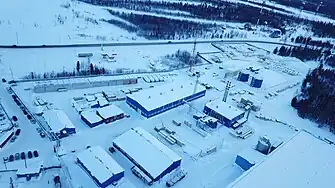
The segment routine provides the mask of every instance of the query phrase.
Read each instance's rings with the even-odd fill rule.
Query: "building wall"
[[[205,90],[203,91],[202,91],[178,100],[163,106],[161,106],[153,110],[148,111],[147,109],[146,109],[136,101],[128,97],[127,97],[126,101],[128,105],[129,105],[136,110],[140,109],[142,115],[147,118],[149,118],[162,113],[171,109],[179,106],[184,104],[186,100],[188,102],[199,98],[205,96],[206,90]]]
[[[124,177],[124,172],[119,173],[117,174],[111,175],[111,176],[107,181],[103,182],[99,182],[99,181],[96,177],[91,174],[91,173],[79,159],[77,159],[78,162],[82,168],[86,171],[99,187],[104,188],[110,185],[112,182],[117,181],[123,177]]]
[[[248,170],[253,166],[255,165],[251,163],[247,160],[242,157],[243,156],[237,155],[235,161],[235,163],[239,166],[244,170],[246,170],[244,171]]]

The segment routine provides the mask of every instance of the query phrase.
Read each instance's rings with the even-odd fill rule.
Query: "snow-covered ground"
[[[57,44],[80,43],[97,43],[105,41],[125,41],[141,39],[135,35],[110,24],[99,20],[102,19],[119,19],[107,13],[108,11],[100,7],[93,6],[76,1],[66,0],[51,0],[47,1],[41,0],[33,0],[28,2],[23,0],[14,0],[10,1],[0,1],[0,44],[16,44],[20,45],[29,44]]]
[[[218,44],[225,52],[221,52],[209,44],[201,44],[198,50],[208,59],[212,58],[211,53],[204,52],[216,52],[222,62],[202,66],[194,67],[193,71],[200,71],[200,83],[205,82],[215,87],[206,91],[206,96],[191,102],[192,108],[187,105],[181,106],[149,119],[143,117],[131,108],[123,101],[112,102],[124,111],[131,118],[125,118],[109,124],[103,124],[94,128],[90,128],[80,119],[80,115],[72,106],[71,101],[73,97],[82,97],[86,94],[90,94],[104,91],[113,92],[119,96],[124,96],[121,90],[132,89],[140,87],[144,89],[154,86],[164,85],[164,82],[148,83],[141,79],[136,85],[100,87],[76,90],[70,90],[66,92],[35,93],[30,89],[35,83],[20,83],[13,88],[31,111],[34,107],[33,101],[37,96],[50,103],[49,108],[57,108],[64,111],[76,127],[77,133],[62,139],[60,144],[64,154],[61,158],[61,163],[64,167],[69,180],[74,187],[94,188],[96,185],[83,169],[75,162],[77,153],[83,151],[89,146],[101,145],[107,152],[112,143],[113,139],[131,128],[142,127],[182,157],[182,166],[188,173],[185,179],[175,184],[176,188],[191,187],[199,188],[204,187],[218,188],[227,186],[245,172],[234,163],[237,153],[247,148],[254,148],[259,137],[265,135],[274,140],[279,139],[283,141],[287,140],[301,128],[320,136],[335,140],[335,136],[308,120],[299,118],[294,110],[290,105],[290,101],[299,86],[294,86],[271,98],[265,98],[266,94],[302,80],[307,71],[316,65],[312,63],[304,63],[294,58],[288,57],[284,58],[268,53],[269,46],[243,44]],[[223,97],[225,84],[222,80],[226,72],[244,69],[249,66],[262,68],[258,74],[264,78],[264,85],[259,89],[250,87],[248,83],[243,83],[236,80],[236,76],[228,76],[224,81],[231,81],[233,86],[231,92],[246,90],[252,92],[257,100],[262,103],[260,112],[251,112],[247,125],[253,128],[255,132],[252,136],[244,140],[236,138],[230,134],[230,129],[221,125],[218,129],[209,131],[208,136],[204,137],[185,125],[178,127],[173,124],[171,120],[187,121],[195,125],[196,121],[192,118],[193,114],[201,112],[208,101]],[[125,176],[118,186],[122,188],[137,187],[149,187],[131,173],[130,168],[134,165],[118,152],[110,154],[125,170]],[[163,139],[154,131],[154,127],[163,124],[173,130],[184,142],[186,146],[180,147],[175,145],[171,145]],[[30,139],[26,144],[46,143],[39,146],[40,150],[45,151],[45,156],[52,157],[52,143],[46,139],[40,139],[34,128],[26,126],[27,130],[31,131],[36,137]],[[195,77],[189,77],[186,69],[180,69],[167,76],[166,82],[176,82],[176,80],[195,81]],[[235,106],[240,97],[248,94],[239,92],[238,94],[228,96],[228,103]],[[287,122],[288,126],[272,121],[264,121],[255,116],[260,113],[264,116],[269,117]],[[165,181],[169,178],[169,175],[150,187],[161,188],[165,187]],[[7,146],[5,154],[16,152],[15,143]],[[217,151],[208,155],[204,155],[205,150],[217,146]],[[282,70],[293,70],[300,73],[297,75],[290,75]],[[171,45],[166,51],[176,51],[175,46]],[[11,112],[10,104],[6,104],[12,114],[20,110],[18,109]],[[16,147],[23,148],[32,148],[23,144]],[[46,182],[40,181],[35,185],[42,185]],[[13,103],[7,94],[8,103]],[[1,94],[6,95],[4,89]],[[75,52],[71,52],[74,57]]]

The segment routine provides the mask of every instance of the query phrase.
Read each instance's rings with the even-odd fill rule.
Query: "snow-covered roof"
[[[139,92],[127,95],[130,98],[136,101],[143,106],[146,110],[150,111],[162,106],[192,95],[194,91],[195,82],[192,82],[184,80],[182,81],[174,81],[173,83],[169,83],[158,86],[156,86],[153,88],[146,89]],[[205,90],[205,88],[199,84],[198,84],[196,92],[197,93]]]
[[[124,113],[118,106],[114,105],[110,105],[102,108],[99,108],[97,111],[101,117],[105,119],[115,116],[119,115],[123,113]]]
[[[101,117],[100,117],[96,114],[96,110],[92,109],[94,110],[86,110],[81,112],[81,116],[83,116],[86,120],[92,124],[95,123],[102,121]]]
[[[113,142],[118,146],[132,158],[150,174],[154,178],[158,177],[161,173],[169,167],[173,162],[181,160],[181,157],[159,141],[153,136],[142,128],[141,127],[137,127],[126,132],[116,138]]]
[[[250,148],[245,148],[247,149],[244,149],[237,154],[242,157],[251,163],[255,164],[261,161],[265,158],[265,155],[254,149]]]
[[[93,176],[102,184],[114,175],[117,174],[124,172],[124,169],[105,151],[99,146],[95,146],[81,152],[77,155],[78,160],[81,162],[90,173]]]
[[[333,187],[334,174],[332,171],[335,167],[335,162],[334,158],[335,154],[335,147],[315,137],[304,131],[301,131],[287,142],[272,153],[262,162],[252,168],[230,185],[230,187],[236,188],[255,187],[269,187],[274,188],[293,187],[297,188]]]
[[[237,108],[227,103],[228,102],[221,101],[221,99],[217,99],[217,100],[212,101],[206,104],[207,107],[222,115],[228,119],[231,120],[243,113],[245,113],[244,112]]]
[[[75,128],[75,127],[68,117],[63,111],[59,110],[47,110],[49,111],[45,111],[43,115],[48,124],[52,131],[53,132],[59,132],[66,128]]]

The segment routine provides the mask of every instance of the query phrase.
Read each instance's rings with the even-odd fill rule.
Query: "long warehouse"
[[[138,127],[129,130],[118,137],[113,141],[113,146],[117,149],[136,166],[154,181],[157,181],[167,174],[180,166],[182,158],[166,146],[159,141],[153,136],[142,128]]]
[[[205,96],[206,91],[204,87],[200,85],[195,86],[195,83],[189,82],[185,83],[185,81],[181,82],[175,81],[175,82],[162,85],[152,88],[147,89],[139,92],[127,95],[126,103],[129,105],[145,117],[149,118],[181,105],[204,96]]]
[[[335,154],[335,146],[313,136],[309,132],[301,131],[293,136],[290,140],[270,154],[266,159],[252,167],[236,180],[228,187],[233,188],[258,187],[285,188],[315,188],[320,187],[324,188],[329,187],[334,187],[334,175],[333,171],[335,168],[335,162],[334,158]]]

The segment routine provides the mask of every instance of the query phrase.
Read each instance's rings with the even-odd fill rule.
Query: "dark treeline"
[[[291,42],[300,43],[298,44],[303,44],[311,46],[315,46],[325,48],[332,48],[335,46],[329,42],[331,41],[326,41],[326,42],[319,40],[314,40],[310,37],[298,36],[294,39],[295,38],[291,38]]]
[[[302,117],[311,119],[322,125],[322,124],[331,125],[330,131],[334,132],[335,128],[335,83],[335,55],[330,55],[325,61],[320,63],[318,67],[312,71],[309,72],[306,77],[303,81],[300,92],[297,96],[292,99],[291,105],[298,110],[298,114]]]
[[[335,37],[335,31],[333,23],[318,22],[306,20],[302,18],[298,18],[294,16],[286,15],[263,9],[262,13],[260,13],[260,8],[238,3],[218,0],[208,0],[200,4],[194,4],[178,2],[158,1],[121,0],[81,0],[81,1],[97,5],[124,8],[131,10],[136,10],[140,11],[158,13],[172,15],[179,15],[185,17],[189,17],[223,21],[249,23],[256,24],[259,18],[259,24],[264,25],[268,25],[271,27],[281,29],[284,34],[285,32],[285,25],[292,25],[298,23],[300,23],[311,26],[315,35],[325,37]],[[180,13],[176,12],[167,12],[170,10],[177,11],[181,11]],[[190,13],[190,15],[185,14],[184,12]]]
[[[324,49],[315,47],[313,48],[308,46],[300,47],[289,47],[281,46],[279,49],[277,48],[274,49],[273,53],[282,56],[286,56],[295,57],[301,60],[302,61],[319,60],[325,55],[331,54],[329,49]]]
[[[207,32],[211,31],[216,28],[217,28],[217,24],[209,24],[193,22],[185,20],[179,20],[171,19],[164,17],[160,17],[148,15],[142,15],[130,13],[130,14],[122,12],[122,13],[116,11],[108,10],[111,14],[119,17],[133,24],[138,26],[139,30],[138,29],[138,34],[148,39],[183,39],[195,37],[204,36]]]
[[[286,6],[293,7],[299,9],[307,10],[308,11],[320,13],[330,17],[334,19],[335,17],[335,10],[334,12],[335,6],[335,2],[334,0],[307,0],[309,1],[303,0],[271,0],[279,4],[285,5]],[[323,4],[319,7],[321,1],[323,2]]]

